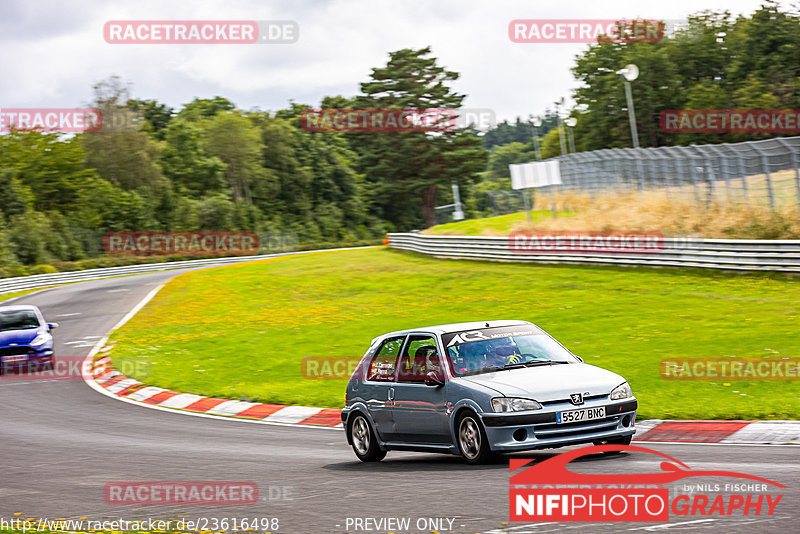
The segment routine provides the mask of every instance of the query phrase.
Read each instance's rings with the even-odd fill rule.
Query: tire
[[[386,456],[386,451],[381,450],[378,444],[377,438],[365,416],[357,412],[349,426],[349,431],[352,445],[355,455],[363,462],[376,462],[381,460]]]
[[[475,465],[488,463],[495,456],[490,449],[486,433],[477,415],[473,411],[466,410],[459,415],[456,424],[456,437],[458,449],[466,463]]]

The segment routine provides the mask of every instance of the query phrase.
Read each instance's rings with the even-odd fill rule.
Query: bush
[[[60,272],[58,269],[51,265],[41,264],[43,265],[38,265],[26,268],[29,275],[44,274],[52,274]]]
[[[7,231],[13,253],[20,262],[27,265],[42,264],[57,258],[50,257],[47,251],[47,242],[52,234],[50,225],[44,214],[37,212],[33,212],[12,218]]]

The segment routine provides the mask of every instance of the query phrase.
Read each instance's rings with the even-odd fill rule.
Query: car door
[[[392,410],[397,440],[408,443],[419,443],[442,444],[451,442],[446,411],[446,385],[428,385],[424,382],[429,371],[436,371],[443,380],[444,376],[439,353],[434,336],[429,334],[413,334],[408,336],[397,366],[397,379]]]
[[[377,431],[382,440],[387,441],[395,439],[396,432],[393,417],[392,410],[396,381],[396,363],[406,336],[396,336],[384,340],[369,363],[366,376],[361,386],[362,394],[365,403],[376,426]]]

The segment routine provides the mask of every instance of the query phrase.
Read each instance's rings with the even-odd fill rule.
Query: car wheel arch
[[[345,427],[348,444],[352,445],[352,436],[351,434],[353,422],[358,415],[363,416],[375,436],[378,440],[380,446],[383,447],[378,436],[377,430],[375,425],[366,409],[360,407],[356,407],[350,411],[344,425]]]
[[[451,433],[451,437],[455,446],[457,443],[457,423],[462,414],[466,411],[472,412],[477,418],[482,425],[481,411],[477,404],[470,400],[466,400],[460,402],[455,406],[451,415],[449,424]]]

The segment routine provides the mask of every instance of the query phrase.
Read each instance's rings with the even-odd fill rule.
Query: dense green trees
[[[483,146],[489,149],[493,147],[515,142],[525,143],[530,142],[534,131],[531,123],[527,120],[523,120],[517,117],[513,125],[506,120],[499,123],[493,128],[487,131],[482,137]],[[539,136],[543,136],[556,127],[557,123],[557,116],[555,112],[547,108],[543,116],[541,115],[542,123],[537,132]]]
[[[34,131],[14,131],[0,139],[0,272],[15,264],[38,264],[59,260],[77,260],[101,254],[102,235],[108,231],[231,230],[295,233],[301,242],[338,242],[378,238],[389,229],[411,229],[433,224],[433,209],[442,193],[449,199],[451,182],[472,183],[485,166],[486,154],[475,134],[464,128],[432,133],[320,133],[303,130],[298,117],[307,106],[295,105],[275,113],[240,110],[226,98],[194,99],[177,112],[159,101],[131,99],[129,87],[117,76],[95,84],[92,105],[103,113],[103,129],[72,136]],[[459,108],[464,96],[453,93],[447,84],[459,76],[438,66],[429,49],[395,51],[385,67],[376,68],[371,79],[362,85],[362,93],[351,99],[340,97],[325,98],[324,106]]]
[[[631,146],[623,84],[614,72],[631,62],[640,67],[640,77],[632,83],[632,88],[641,146],[732,142],[770,137],[776,134],[663,133],[659,127],[659,114],[666,109],[800,109],[800,14],[780,7],[777,2],[767,2],[752,15],[734,18],[727,12],[705,12],[689,17],[689,25],[657,43],[605,43],[592,46],[577,58],[572,70],[580,85],[573,95],[577,104],[585,108],[585,112],[575,114],[578,123],[574,131],[578,150]]]
[[[459,184],[464,202],[475,211],[486,209],[486,191],[509,189],[508,165],[535,159],[528,117],[501,124],[482,135],[463,127],[434,132],[411,131],[382,133],[311,132],[302,128],[300,117],[307,106],[294,103],[278,112],[239,109],[225,97],[197,98],[176,111],[155,99],[132,99],[128,86],[115,76],[93,86],[93,105],[103,111],[103,130],[70,136],[30,131],[16,131],[0,136],[0,266],[92,258],[101,253],[102,234],[112,230],[239,230],[295,233],[301,242],[348,241],[379,237],[387,230],[409,230],[434,224],[434,206],[452,202],[451,183]],[[623,84],[615,72],[629,62],[637,64],[642,74],[632,85],[642,146],[738,141],[759,138],[759,134],[667,134],[659,129],[659,113],[665,109],[742,108],[800,108],[800,15],[769,2],[751,15],[734,18],[727,13],[702,13],[690,17],[688,27],[657,43],[598,43],[577,57],[572,70],[577,81],[574,138],[578,150],[631,146]],[[333,96],[321,100],[322,108],[460,108],[465,97],[450,88],[459,75],[441,66],[428,48],[397,50],[361,84],[360,93],[351,97]],[[561,153],[554,111],[546,110],[539,132],[543,158]]]
[[[365,182],[371,193],[370,203],[375,215],[401,228],[435,225],[435,205],[442,204],[441,195],[449,190],[453,182],[466,186],[476,181],[479,172],[485,168],[486,152],[477,136],[468,127],[452,127],[434,133],[424,132],[363,133],[349,134],[354,149],[359,155],[358,166],[365,176]],[[353,100],[354,107],[361,109],[459,109],[465,96],[454,92],[449,85],[460,75],[437,64],[437,59],[430,56],[430,47],[418,50],[404,49],[391,53],[387,66],[373,69],[370,81],[361,84],[362,93]]]

